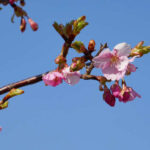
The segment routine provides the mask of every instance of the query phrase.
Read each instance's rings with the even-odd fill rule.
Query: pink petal
[[[131,88],[129,86],[130,96],[128,100],[129,101],[130,101],[136,98],[137,97],[141,98],[141,96],[135,91]]]
[[[81,76],[79,71],[74,72],[70,72],[70,67],[68,67],[64,69],[63,69],[62,73],[63,71],[64,80],[65,82],[71,85],[77,84],[80,80],[80,76]]]
[[[126,43],[119,43],[121,44],[117,44],[114,48],[114,50],[117,50],[117,55],[120,56],[129,56],[129,55],[131,52],[131,46]]]
[[[127,72],[135,72],[136,70],[136,68],[133,64],[129,63],[127,67]]]
[[[102,69],[102,71],[104,75],[108,80],[113,80],[111,81],[118,80],[119,80],[123,78],[125,74],[125,71],[118,71],[115,66],[116,65],[111,65],[113,66],[110,66],[104,69]]]
[[[110,50],[110,49],[107,48],[103,50],[99,55],[94,58],[93,57],[94,66],[98,68],[107,68],[105,67],[109,66],[111,57],[113,56]]]
[[[115,84],[117,83],[113,84],[110,88],[112,92],[113,95],[118,98],[119,96],[120,98],[121,87],[117,84]]]
[[[118,70],[119,71],[125,71],[126,70],[129,63],[129,59],[125,56],[121,56],[119,59],[119,60],[116,65],[116,67]]]

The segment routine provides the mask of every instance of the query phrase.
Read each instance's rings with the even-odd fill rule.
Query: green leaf
[[[71,47],[75,49],[78,53],[84,53],[85,52],[85,48],[84,44],[80,41],[74,41],[76,42],[72,43]]]
[[[15,13],[14,13],[11,18],[11,22],[14,23],[14,21]]]
[[[85,23],[86,18],[87,17],[83,16],[79,18],[75,21],[74,22],[73,26],[74,26],[73,32],[75,35],[79,34],[82,29],[89,24],[86,22]]]
[[[63,35],[64,26],[62,25],[60,25],[56,22],[54,22],[53,26],[57,32],[61,35]]]
[[[12,97],[23,94],[25,92],[23,90],[19,89],[13,89],[7,94],[11,97]]]
[[[8,101],[4,102],[6,103],[0,104],[0,110],[4,109],[8,107]]]

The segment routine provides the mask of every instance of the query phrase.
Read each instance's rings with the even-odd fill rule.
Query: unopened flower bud
[[[96,45],[94,40],[90,40],[88,47],[89,52],[90,51],[94,51],[95,47],[95,45]]]
[[[76,62],[73,62],[70,67],[70,71],[77,71],[78,70],[77,67],[78,69],[77,64]]]
[[[25,1],[24,0],[20,0],[20,4],[21,6],[25,6]]]
[[[57,64],[66,63],[66,58],[61,55],[59,56],[55,59],[55,63]]]
[[[36,31],[38,28],[38,24],[35,22],[30,18],[29,17],[28,21],[33,31]]]
[[[112,94],[110,90],[110,88],[109,90],[106,86],[104,89],[103,98],[106,103],[112,107],[114,107],[116,102],[115,98]]]
[[[81,56],[80,59],[77,60],[71,64],[70,70],[72,71],[76,71],[80,70],[85,66],[85,62],[82,58]]]
[[[26,28],[26,22],[24,18],[21,18],[21,22],[20,27],[21,32],[24,32]]]

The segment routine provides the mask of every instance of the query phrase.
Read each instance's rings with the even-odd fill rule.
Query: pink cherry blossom
[[[72,85],[77,84],[79,82],[80,78],[80,72],[78,71],[72,72],[70,71],[70,67],[65,67],[67,68],[64,68],[62,72],[64,77],[64,81],[69,84]]]
[[[131,101],[135,99],[137,97],[141,98],[141,96],[135,91],[130,87],[125,87],[125,89],[122,89],[122,90],[120,94],[119,101],[126,103],[126,102]]]
[[[124,102],[125,103],[129,101],[131,101],[135,99],[137,97],[141,98],[141,96],[135,91],[130,87],[128,87],[125,85],[124,84],[122,89],[117,83],[116,85],[116,83],[112,85],[110,89],[111,89],[112,93],[115,97],[119,99],[120,102]]]
[[[98,68],[101,68],[104,75],[108,80],[119,80],[124,77],[125,74],[127,69],[128,64],[131,62],[128,58],[129,55],[131,51],[131,47],[126,43],[120,43],[114,47],[113,51],[109,51],[111,50],[108,48],[104,49],[99,55],[94,58],[93,59],[94,66]]]
[[[113,84],[110,88],[113,95],[117,98],[121,97],[120,96],[121,90],[122,90],[118,83],[114,83],[116,84]]]
[[[116,102],[115,98],[111,93],[111,91],[107,88],[105,86],[104,91],[103,98],[106,103],[113,107],[114,105],[115,107],[115,102]]]
[[[43,79],[44,83],[47,85],[53,86],[54,87],[62,83],[63,75],[60,73],[56,71],[52,71],[52,72],[47,73],[49,74],[44,75],[42,79]]]
[[[0,133],[2,131],[2,127],[0,127]]]

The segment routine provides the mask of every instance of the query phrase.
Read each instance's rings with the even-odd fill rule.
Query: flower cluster
[[[98,56],[93,59],[94,65],[97,69],[98,68],[102,69],[102,71],[104,75],[108,80],[113,80],[111,81],[118,80],[122,79],[127,71],[127,69],[134,70],[135,68],[136,67],[132,64],[131,66],[130,61],[131,63],[134,59],[134,57],[131,59],[128,58],[131,52],[131,47],[126,43],[120,43],[114,47],[113,51],[109,51],[111,50],[108,48],[104,49]]]
[[[93,58],[93,62],[95,67],[101,69],[104,75],[107,79],[107,80],[116,81],[110,88],[110,90],[105,84],[103,91],[104,91],[103,98],[107,104],[111,105],[109,106],[114,106],[116,101],[115,99],[118,98],[120,102],[124,102],[124,103],[135,99],[137,97],[141,97],[139,94],[134,91],[131,87],[127,87],[125,82],[124,80],[124,76],[136,71],[136,67],[132,64],[130,63],[134,61],[135,57],[133,57],[130,59],[129,60],[129,56],[131,52],[131,46],[126,43],[120,43],[114,47],[113,51],[109,51],[111,50],[108,48],[104,49],[97,57]],[[118,82],[121,78],[122,80],[122,89],[119,85],[119,82]]]
[[[44,78],[42,78],[45,84],[45,85],[49,85],[54,87],[62,83],[63,80],[67,83],[71,85],[77,84],[79,82],[80,78],[80,72],[78,71],[72,72],[70,71],[70,67],[65,67],[61,72],[55,71],[50,72],[47,74],[42,77]]]
[[[116,83],[111,86],[110,89],[106,86],[104,88],[103,98],[106,103],[113,107],[114,105],[115,107],[116,98],[121,102],[126,103],[126,102],[134,100],[136,97],[141,98],[141,96],[135,91],[130,87],[127,87],[125,83],[122,84],[122,89],[119,85],[117,81]]]

